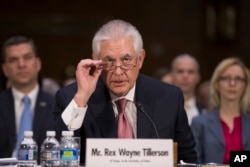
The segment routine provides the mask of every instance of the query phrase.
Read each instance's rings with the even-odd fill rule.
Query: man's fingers
[[[103,64],[105,64],[100,60],[95,60],[88,59],[84,60],[81,60],[79,63],[77,68],[80,70],[88,70],[86,71],[92,70],[94,71],[96,69],[101,69],[103,68]]]
[[[96,78],[98,78],[100,75],[102,71],[102,69],[100,69],[96,68],[94,72],[93,70],[93,73],[91,75]]]

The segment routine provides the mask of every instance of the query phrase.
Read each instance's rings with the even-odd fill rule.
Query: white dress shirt
[[[187,114],[188,120],[189,125],[191,125],[192,120],[195,116],[199,115],[199,111],[197,107],[195,98],[194,97],[190,99],[186,101],[185,100],[185,104],[184,106]]]
[[[88,106],[84,107],[78,107],[73,98],[62,114],[62,118],[64,122],[67,126],[69,130],[75,130],[79,129],[82,125]],[[115,101],[121,98],[126,98],[128,101],[125,111],[128,117],[130,123],[133,129],[133,132],[136,139],[137,130],[136,126],[137,122],[136,123],[137,118],[136,115],[137,110],[135,104],[134,105],[135,89],[135,84],[132,89],[128,92],[128,94],[122,97],[118,97],[113,94],[114,93],[109,92],[111,97],[113,106],[114,112],[116,119],[118,116],[118,112],[117,107],[115,103]]]

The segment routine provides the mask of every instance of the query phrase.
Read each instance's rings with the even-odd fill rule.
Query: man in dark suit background
[[[22,113],[24,106],[22,99],[24,96],[28,96],[30,98],[31,106],[31,110],[33,114],[32,128],[33,132],[33,139],[38,143],[39,149],[41,145],[46,136],[46,131],[53,127],[53,111],[55,108],[55,103],[54,98],[40,89],[38,81],[38,77],[41,67],[41,61],[37,54],[36,48],[32,39],[22,36],[13,36],[6,40],[3,46],[3,62],[2,67],[4,74],[7,78],[10,83],[10,88],[3,90],[0,94],[0,129],[1,133],[0,142],[0,157],[3,158],[9,157],[16,156],[17,137],[19,132],[19,127],[21,120]],[[39,154],[40,148],[38,153]]]
[[[171,64],[171,75],[172,73],[173,84],[181,89],[183,93],[184,97],[184,107],[188,117],[189,125],[191,125],[192,119],[196,116],[197,116],[206,110],[205,106],[198,101],[199,99],[196,98],[196,88],[200,81],[200,69],[199,64],[195,57],[189,54],[184,53],[184,54],[177,55],[173,60]]]
[[[118,138],[120,135],[118,121],[120,116],[116,102],[123,98],[128,101],[125,108],[126,118],[129,123],[132,128],[132,138],[159,138],[172,139],[178,143],[178,159],[188,162],[196,162],[197,157],[194,149],[195,145],[193,135],[189,126],[186,114],[183,105],[183,96],[180,89],[139,73],[144,61],[145,53],[141,36],[137,29],[131,24],[121,20],[112,20],[100,28],[95,35],[92,44],[93,53],[91,59],[85,59],[80,61],[77,67],[76,74],[76,78],[77,82],[59,90],[56,96],[57,109],[55,115],[57,120],[55,128],[59,139],[62,130],[74,130],[76,136],[80,136],[82,140],[81,162],[84,163],[86,138]]]

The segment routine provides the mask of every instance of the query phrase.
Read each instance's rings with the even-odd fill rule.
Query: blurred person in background
[[[166,67],[162,67],[158,69],[154,72],[153,77],[155,77],[155,78],[167,83],[172,84],[173,82],[172,74],[171,73],[170,69],[169,69]]]
[[[18,147],[22,135],[21,131],[26,129],[20,129],[23,125],[31,127],[34,139],[37,143],[39,148],[38,151],[38,158],[40,151],[40,146],[45,138],[46,136],[46,131],[53,126],[53,117],[52,113],[55,108],[55,102],[53,97],[41,90],[38,82],[38,78],[42,65],[40,58],[38,56],[36,47],[32,39],[22,36],[12,36],[5,41],[2,48],[3,58],[2,70],[7,79],[11,83],[10,87],[0,92],[0,130],[2,132],[0,139],[0,158],[12,157],[16,156],[16,150]],[[23,118],[24,109],[26,105],[24,104],[23,97],[28,99],[29,109],[32,121],[27,119],[30,124],[28,125],[20,123]]]
[[[196,88],[198,84],[200,81],[199,64],[197,60],[192,56],[188,54],[181,54],[177,56],[176,56],[172,62],[171,67],[173,82],[174,85],[181,88],[182,91],[184,96],[184,105],[188,118],[189,124],[191,124],[193,117],[197,116],[198,115],[204,110],[205,106],[204,106],[197,101],[196,96]]]
[[[74,77],[70,77],[65,79],[64,79],[62,83],[62,87],[68,86],[69,85],[77,81],[76,80]]]
[[[211,107],[210,105],[211,110],[201,115],[194,118],[191,125],[192,130],[196,140],[196,149],[199,163],[207,163],[211,162],[229,164],[230,162],[230,151],[235,150],[239,151],[242,150],[250,150],[250,116],[248,112],[250,111],[250,80],[249,71],[242,61],[233,57],[232,58],[228,58],[221,61],[214,71],[211,81]]]
[[[60,89],[60,85],[59,84],[55,79],[47,77],[43,78],[42,79],[42,90],[47,93],[53,96],[55,96],[56,92]]]
[[[206,80],[204,81],[198,86],[197,93],[197,101],[201,104],[205,106],[205,110],[206,109],[209,107],[210,101],[210,80]]]

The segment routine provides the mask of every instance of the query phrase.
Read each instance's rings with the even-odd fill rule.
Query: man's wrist
[[[74,97],[74,100],[78,107],[86,107],[87,102],[86,97],[87,96],[77,93],[76,93]]]

